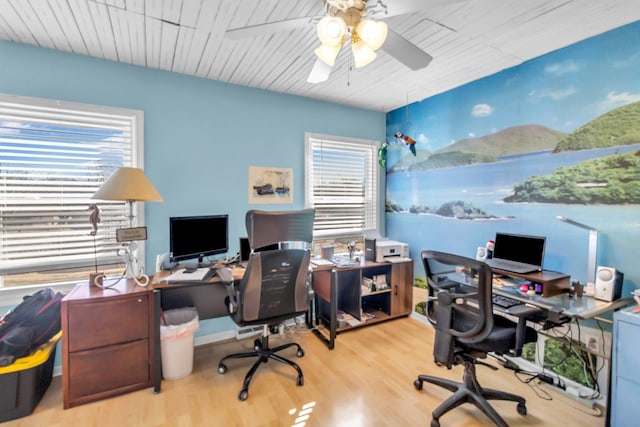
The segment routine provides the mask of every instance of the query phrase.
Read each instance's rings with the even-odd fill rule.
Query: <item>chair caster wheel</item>
[[[222,364],[219,364],[218,368],[218,372],[221,374],[225,374],[227,370],[227,369],[226,365]]]
[[[241,391],[238,396],[238,399],[241,401],[245,401],[248,397],[248,391],[246,390],[241,390]]]
[[[301,349],[300,348],[297,352],[297,357],[303,357],[304,355],[304,351]]]
[[[304,384],[304,378],[302,377],[298,377],[297,380],[297,386],[303,386]]]
[[[517,407],[517,411],[520,415],[524,415],[523,416],[527,414],[527,409],[524,403],[518,403]]]
[[[430,427],[440,427],[440,425],[439,420],[435,419],[432,419],[430,425]]]
[[[423,386],[423,382],[420,379],[416,379],[413,384],[414,384],[415,389],[419,391],[422,390]]]

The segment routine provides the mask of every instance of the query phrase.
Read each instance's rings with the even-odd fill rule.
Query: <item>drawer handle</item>
[[[142,298],[138,298],[137,302],[142,303],[143,302]]]

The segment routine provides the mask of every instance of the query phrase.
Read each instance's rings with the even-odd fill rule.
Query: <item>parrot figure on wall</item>
[[[410,149],[414,156],[416,156],[416,149],[415,147],[416,141],[412,138],[400,132],[396,132],[394,136],[408,145]]]

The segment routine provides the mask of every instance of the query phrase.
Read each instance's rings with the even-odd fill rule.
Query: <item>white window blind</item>
[[[376,163],[378,142],[325,136],[312,134],[305,134],[306,147],[305,164],[306,192],[305,190],[306,206],[315,208],[314,238],[349,236],[359,235],[366,229],[378,229],[378,168]]]
[[[108,202],[93,200],[92,196],[106,179],[120,166],[140,166],[142,115],[141,111],[75,104],[5,95],[0,95],[0,276],[50,270],[90,267],[121,262],[121,258],[116,255],[115,229],[127,226],[127,211],[124,202]],[[92,227],[89,221],[88,205],[98,202],[101,209],[97,235],[91,236]]]

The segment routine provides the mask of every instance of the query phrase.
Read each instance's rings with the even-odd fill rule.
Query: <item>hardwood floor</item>
[[[260,367],[250,387],[248,400],[241,402],[237,397],[244,376],[252,362],[248,359],[229,360],[227,373],[221,376],[217,371],[217,363],[222,356],[234,352],[251,350],[253,339],[213,344],[196,348],[193,374],[183,379],[162,382],[162,393],[154,395],[151,388],[66,410],[62,408],[61,377],[55,377],[45,396],[31,416],[3,423],[3,427],[25,426],[70,427],[111,426],[293,426],[300,411],[309,406],[309,417],[303,426],[428,426],[431,420],[431,411],[451,394],[447,390],[425,383],[422,391],[415,390],[413,382],[417,374],[428,373],[460,380],[463,368],[454,367],[451,371],[433,364],[432,351],[433,332],[431,327],[411,318],[403,318],[338,335],[335,350],[329,350],[312,334],[307,331],[272,337],[272,345],[295,339],[304,348],[305,356],[299,359],[295,357],[295,349],[289,349],[282,354],[299,362],[305,377],[304,387],[296,386],[294,370],[275,361]],[[542,386],[552,400],[544,400],[536,395],[536,388],[520,383],[511,371],[501,368],[497,372],[485,367],[478,367],[478,376],[483,386],[510,391],[527,398],[528,416],[517,414],[515,403],[497,402],[492,404],[511,426],[604,426],[604,417],[589,415],[590,410],[571,399],[558,393],[547,385]],[[440,419],[442,427],[493,426],[484,414],[470,404],[464,404]]]

